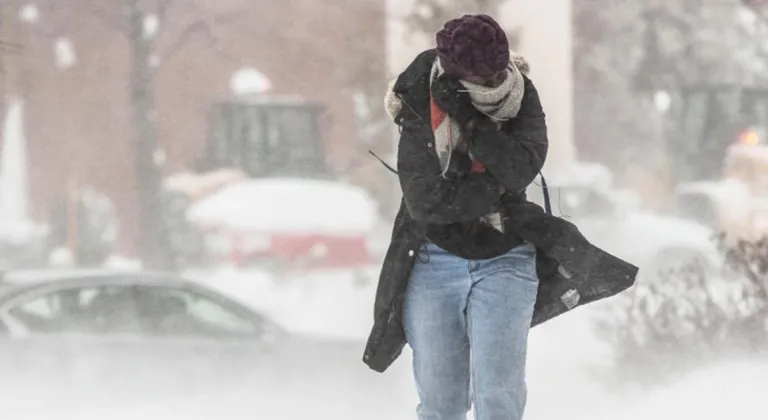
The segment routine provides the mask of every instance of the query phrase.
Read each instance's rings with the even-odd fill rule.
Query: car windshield
[[[147,287],[143,286],[137,288],[135,296],[137,314],[148,332],[155,335],[186,336],[252,336],[258,334],[261,329],[261,324],[251,319],[233,303],[221,297],[210,295],[206,295],[193,291],[179,288],[163,287]]]
[[[255,337],[261,332],[264,322],[259,316],[216,293],[178,286],[154,285],[104,285],[64,288],[42,293],[31,293],[28,298],[22,298],[7,311],[9,315],[30,334],[53,333],[81,333],[102,335],[117,334],[128,334],[173,337]]]
[[[140,333],[141,329],[133,315],[130,292],[130,288],[123,286],[96,286],[65,289],[41,294],[35,294],[11,307],[8,312],[16,320],[30,333],[65,333],[72,332],[101,334],[116,333]]]

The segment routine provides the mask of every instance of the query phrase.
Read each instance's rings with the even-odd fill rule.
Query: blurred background
[[[0,15],[0,327],[0,402],[12,419],[166,416],[295,419],[414,418],[415,398],[407,354],[384,376],[368,371],[361,361],[379,270],[400,198],[398,181],[369,151],[394,166],[398,132],[384,111],[383,98],[388,82],[433,42],[444,22],[465,13],[486,12],[502,22],[515,49],[527,57],[548,118],[551,148],[544,171],[556,214],[576,223],[591,242],[641,267],[637,286],[618,297],[579,310],[532,331],[529,418],[621,419],[740,416],[745,419],[767,418],[757,393],[768,388],[768,142],[768,1],[758,0],[31,0],[1,0]],[[544,202],[539,181],[528,192],[531,201]]]

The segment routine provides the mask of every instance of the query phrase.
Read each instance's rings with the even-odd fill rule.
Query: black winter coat
[[[526,201],[524,190],[535,178],[543,164],[547,147],[547,136],[545,118],[536,89],[529,79],[525,78],[525,91],[520,112],[517,117],[505,123],[497,133],[474,143],[473,156],[486,166],[487,173],[471,173],[460,179],[446,179],[441,176],[429,116],[429,73],[436,56],[435,50],[428,50],[419,55],[394,84],[394,92],[403,103],[395,121],[402,129],[398,150],[398,172],[403,193],[403,200],[395,220],[390,245],[386,254],[377,289],[374,310],[374,323],[362,359],[372,369],[383,373],[401,353],[406,343],[402,322],[402,301],[415,259],[426,240],[426,224],[445,224],[476,219],[492,211],[501,210],[509,217],[505,225],[510,231],[535,245],[537,249],[537,268],[540,284],[532,322],[534,326],[560,315],[578,306],[614,295],[630,287],[634,282],[638,268],[607,253],[591,244],[572,223],[546,213],[537,205]],[[500,196],[498,184],[502,184],[511,192]]]

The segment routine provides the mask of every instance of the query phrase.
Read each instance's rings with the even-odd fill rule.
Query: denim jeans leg
[[[471,282],[469,276],[467,261],[451,254],[433,245],[427,245],[426,252],[422,251],[414,267],[405,296],[403,310],[405,334],[413,352],[413,370],[420,402],[417,411],[419,420],[465,420],[470,406],[469,390],[470,384],[470,355],[465,316],[466,301]]]
[[[502,256],[493,259],[473,262],[470,271],[473,283],[469,294],[467,319],[472,358],[472,382],[475,416],[476,420],[522,420],[527,397],[527,389],[525,379],[525,369],[527,349],[527,339],[538,289],[538,279],[536,271],[536,249],[532,244],[524,243]]]

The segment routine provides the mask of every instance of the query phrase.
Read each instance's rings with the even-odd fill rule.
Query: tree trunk
[[[29,39],[23,39],[22,34],[29,34],[29,28],[23,27],[15,12],[19,9],[19,2],[5,0],[0,3],[0,122],[5,117],[8,98],[25,94],[22,64],[26,58],[23,54],[22,48],[27,46]]]
[[[148,65],[153,48],[153,37],[144,37],[144,14],[141,9],[139,0],[127,0],[129,8],[129,40],[131,52],[130,98],[133,136],[136,154],[137,196],[139,207],[139,218],[138,253],[146,268],[157,270],[171,270],[175,269],[168,244],[166,232],[163,227],[160,196],[161,178],[160,170],[153,157],[158,150],[158,141],[155,123],[156,115],[154,96],[153,71]]]

